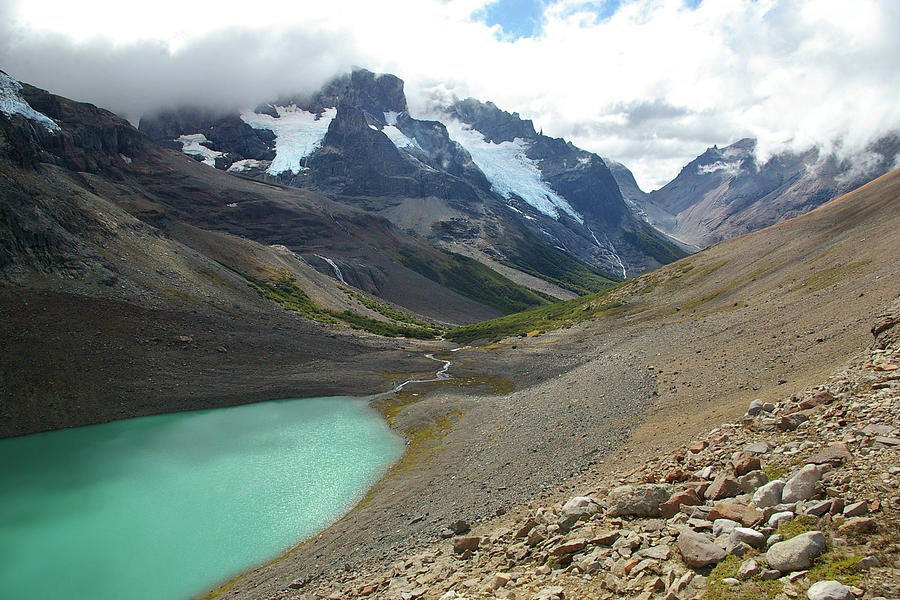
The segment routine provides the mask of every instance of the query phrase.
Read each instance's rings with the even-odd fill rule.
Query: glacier
[[[175,141],[182,143],[182,151],[186,154],[202,157],[202,163],[215,168],[215,159],[223,155],[223,153],[218,151],[213,150],[201,144],[210,142],[203,133],[197,133],[195,134],[187,134],[179,136]]]
[[[250,169],[260,167],[263,163],[263,161],[252,159],[243,159],[233,163],[227,170],[228,172],[239,173],[244,172]]]
[[[0,72],[0,112],[10,117],[17,114],[40,124],[53,134],[61,130],[60,126],[53,120],[41,112],[34,110],[20,94],[22,87],[19,82],[1,71]]]
[[[275,157],[267,170],[270,175],[278,175],[287,171],[297,174],[302,170],[302,161],[320,147],[330,124],[337,114],[337,108],[326,108],[321,115],[307,111],[292,105],[287,107],[279,106],[274,107],[279,117],[247,111],[241,112],[241,119],[250,126],[256,129],[268,129],[275,134]]]
[[[496,144],[485,140],[483,134],[467,125],[454,119],[445,119],[444,123],[452,140],[463,146],[469,153],[475,163],[491,183],[493,190],[509,201],[514,194],[542,213],[558,220],[561,211],[569,215],[579,223],[584,225],[584,219],[565,199],[554,191],[542,178],[542,174],[535,161],[527,157],[526,153],[530,142],[521,138]]]
[[[406,149],[413,148],[421,150],[421,148],[417,142],[404,134],[394,125],[385,125],[382,130],[398,149]]]

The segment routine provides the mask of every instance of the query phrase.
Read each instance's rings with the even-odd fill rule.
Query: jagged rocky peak
[[[491,102],[482,102],[473,98],[467,98],[455,102],[445,109],[448,115],[453,118],[469,125],[483,134],[486,140],[497,144],[507,141],[512,141],[517,138],[530,139],[537,136],[532,120],[522,119],[517,112],[510,113],[502,110]]]
[[[391,74],[377,74],[363,68],[357,68],[350,72],[336,77],[324,85],[320,91],[308,96],[297,95],[279,99],[269,104],[263,104],[254,109],[254,113],[270,115],[278,118],[277,106],[295,106],[312,113],[321,114],[330,108],[358,108],[380,122],[385,120],[385,113],[399,114],[408,111],[403,80]]]
[[[696,175],[706,175],[714,173],[732,177],[757,170],[756,155],[756,140],[751,138],[744,138],[721,149],[716,145],[708,149],[696,159],[684,168],[688,171],[696,170]]]

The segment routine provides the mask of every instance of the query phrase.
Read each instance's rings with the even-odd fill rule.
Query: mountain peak
[[[517,112],[510,113],[499,108],[492,102],[483,102],[470,97],[463,100],[459,100],[447,107],[446,111],[449,116],[470,125],[484,135],[485,140],[497,144],[507,141],[512,141],[517,138],[530,139],[537,136],[532,120],[522,119]]]

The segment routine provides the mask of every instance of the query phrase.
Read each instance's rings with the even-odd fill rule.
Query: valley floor
[[[266,567],[250,572],[220,590],[222,597],[265,598],[284,596],[290,588],[343,581],[339,597],[368,582],[355,579],[353,573],[374,573],[390,578],[398,562],[439,542],[459,519],[476,525],[529,503],[547,505],[571,495],[589,482],[612,481],[634,471],[713,426],[737,419],[753,399],[776,402],[823,382],[836,369],[870,344],[873,320],[900,292],[897,217],[874,221],[845,203],[796,223],[759,232],[753,244],[729,241],[623,286],[622,306],[605,317],[566,328],[454,353],[450,374],[458,378],[424,396],[395,416],[394,426],[410,438],[410,451],[357,508],[326,531]],[[837,219],[843,220],[841,236],[825,238],[817,234]],[[495,393],[459,386],[467,381],[493,384]],[[505,380],[515,385],[513,393],[499,383]]]

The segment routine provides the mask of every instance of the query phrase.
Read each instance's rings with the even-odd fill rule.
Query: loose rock
[[[825,537],[819,530],[798,535],[788,540],[774,544],[766,553],[766,560],[771,567],[783,573],[808,569],[812,564],[813,560],[825,551],[826,547]]]
[[[717,564],[725,559],[726,553],[722,548],[718,547],[701,534],[686,530],[679,535],[678,540],[678,548],[686,564],[691,567],[696,568],[701,568],[705,566]]]

